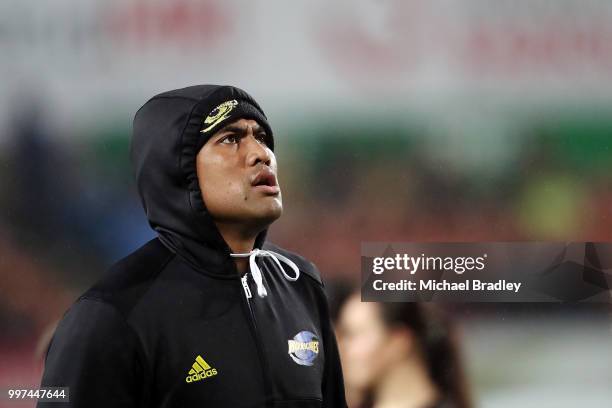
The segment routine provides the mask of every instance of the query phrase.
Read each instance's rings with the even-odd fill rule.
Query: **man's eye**
[[[256,140],[265,145],[267,145],[267,135],[265,133],[261,133],[256,136]]]
[[[235,135],[228,135],[222,139],[221,143],[230,144],[234,144],[238,142],[239,140],[239,138]]]

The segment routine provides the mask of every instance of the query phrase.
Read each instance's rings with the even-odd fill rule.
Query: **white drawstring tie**
[[[247,253],[230,253],[230,257],[241,258],[249,257],[250,270],[256,284],[258,295],[262,298],[268,295],[264,286],[261,271],[254,259],[258,256],[270,256],[282,272],[285,278],[290,281],[295,281],[299,278],[300,272],[296,264],[288,258],[273,251],[258,249],[257,248]],[[295,273],[294,277],[287,275],[287,274],[279,261],[283,262],[293,269]]]

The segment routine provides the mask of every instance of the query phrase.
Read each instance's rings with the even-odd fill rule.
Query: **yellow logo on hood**
[[[213,109],[204,121],[204,125],[210,125],[201,131],[202,134],[207,132],[221,122],[228,118],[230,113],[238,103],[236,100],[231,100],[222,103]]]

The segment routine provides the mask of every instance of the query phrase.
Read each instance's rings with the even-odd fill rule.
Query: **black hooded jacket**
[[[195,155],[204,142],[201,130],[204,118],[219,118],[219,104],[231,100],[235,110],[214,126],[221,126],[232,118],[243,117],[256,119],[271,133],[267,120],[259,105],[245,92],[235,87],[204,85],[167,92],[153,97],[136,113],[131,152],[138,188],[148,219],[158,236],[113,266],[103,278],[78,298],[59,323],[47,352],[41,387],[69,387],[70,404],[60,404],[65,407],[186,407],[346,407],[341,366],[320,274],[313,264],[300,256],[266,242],[266,230],[256,238],[255,248],[272,251],[291,260],[299,269],[299,279],[288,281],[271,256],[255,256],[267,296],[258,295],[252,270],[240,277],[226,244],[207,211],[199,189],[195,166]],[[39,407],[60,405],[39,402]]]

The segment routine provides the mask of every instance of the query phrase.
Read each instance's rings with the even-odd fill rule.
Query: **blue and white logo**
[[[300,365],[308,366],[312,366],[315,359],[318,355],[319,351],[319,341],[315,334],[309,331],[301,331],[295,335],[293,339],[288,340],[288,353],[293,360],[295,362]]]

